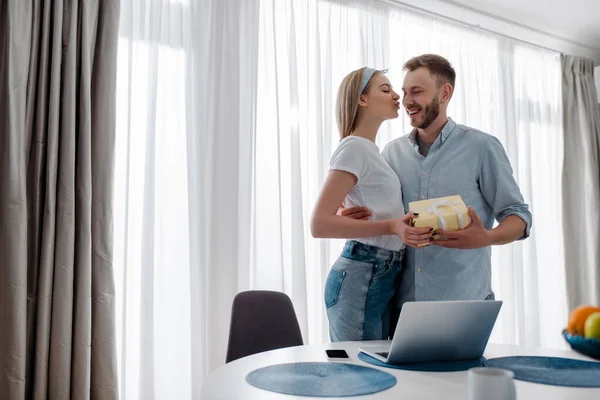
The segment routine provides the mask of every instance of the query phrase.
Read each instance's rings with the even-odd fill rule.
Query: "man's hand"
[[[339,215],[348,217],[353,219],[362,220],[368,220],[372,213],[365,207],[358,207],[344,208],[343,203],[338,210],[337,214]]]
[[[480,248],[490,246],[492,243],[491,231],[484,228],[480,219],[474,210],[469,205],[468,209],[468,213],[471,219],[471,223],[463,230],[456,231],[438,230],[439,235],[446,238],[448,240],[435,240],[430,243],[438,246],[447,248],[470,249]]]
[[[409,225],[411,219],[416,217],[419,215],[410,212],[398,219],[394,220],[392,229],[395,234],[402,239],[403,242],[410,247],[417,248],[417,245],[422,245],[431,243],[431,238],[433,233],[433,229],[427,228],[416,228]]]

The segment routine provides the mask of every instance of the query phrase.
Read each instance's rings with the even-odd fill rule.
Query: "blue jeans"
[[[330,338],[332,342],[341,341],[382,340],[389,339],[391,319],[395,317],[394,309],[395,305],[393,299],[398,282],[404,250],[398,251],[386,250],[351,240],[346,242],[341,255],[333,265],[326,280],[324,296],[329,325]]]

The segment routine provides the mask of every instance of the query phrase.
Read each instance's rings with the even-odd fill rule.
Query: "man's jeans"
[[[404,250],[398,251],[390,251],[351,240],[347,241],[341,255],[333,265],[326,281],[324,295],[329,325],[330,338],[332,342],[340,341],[387,340],[390,334],[390,324],[394,316],[394,309],[395,305],[393,300],[399,277]]]

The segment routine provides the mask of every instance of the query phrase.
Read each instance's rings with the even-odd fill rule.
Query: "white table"
[[[236,360],[216,370],[207,377],[202,386],[201,400],[260,400],[323,399],[330,400],[334,398],[322,398],[285,395],[259,389],[248,384],[245,379],[246,375],[258,368],[282,363],[301,362],[327,362],[325,349],[344,348],[351,358],[343,362],[381,369],[394,375],[397,379],[396,385],[388,390],[369,395],[352,397],[352,399],[366,398],[371,400],[396,399],[466,400],[467,396],[467,372],[420,372],[378,367],[364,362],[358,359],[358,348],[389,343],[385,341],[373,341],[369,342],[350,342],[292,347],[257,354]],[[515,380],[517,400],[600,400],[600,389],[562,387],[537,384]],[[593,361],[592,359],[571,351],[563,351],[537,348],[531,349],[508,345],[488,344],[484,356],[488,358],[517,355],[555,356]]]

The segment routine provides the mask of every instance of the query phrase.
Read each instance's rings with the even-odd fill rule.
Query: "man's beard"
[[[431,103],[426,106],[424,110],[424,120],[415,128],[424,129],[428,128],[435,120],[439,116],[440,110],[440,104],[437,95],[435,95]]]

